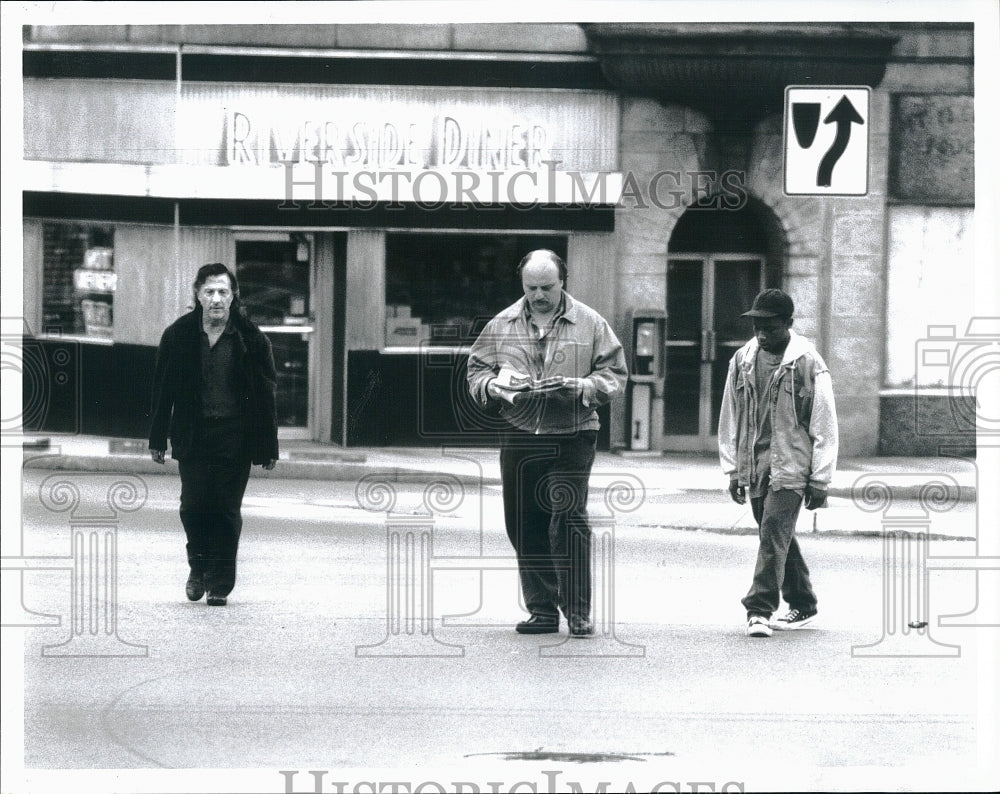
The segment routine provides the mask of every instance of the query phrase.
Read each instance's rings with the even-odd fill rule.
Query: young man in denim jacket
[[[780,289],[767,289],[757,296],[750,311],[743,314],[753,320],[754,337],[735,354],[729,364],[719,424],[718,439],[721,465],[730,478],[729,493],[736,504],[745,504],[748,489],[752,510],[759,527],[759,547],[752,586],[742,601],[747,613],[747,635],[755,637],[771,637],[772,629],[789,630],[808,625],[817,615],[817,600],[794,532],[802,501],[809,510],[825,507],[829,485],[836,466],[838,447],[838,428],[830,371],[812,343],[791,330],[794,301]],[[772,625],[769,618],[778,608],[781,594],[790,606],[789,612]]]

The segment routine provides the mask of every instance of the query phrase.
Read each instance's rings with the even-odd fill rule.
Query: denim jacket
[[[757,422],[759,400],[766,397],[770,404],[771,430],[771,487],[775,490],[803,488],[807,485],[828,490],[837,461],[838,449],[838,426],[831,377],[827,366],[811,342],[791,330],[791,337],[778,368],[773,375],[766,396],[756,392],[755,366],[758,343],[755,337],[735,353],[729,364],[718,429],[720,462],[725,473],[746,487],[753,481],[755,463],[753,451],[758,431]]]
[[[486,326],[474,344],[469,357],[467,377],[470,394],[482,407],[488,404],[487,384],[505,365],[538,380],[558,376],[584,379],[586,383],[584,395],[572,394],[567,390],[527,395],[513,406],[502,401],[500,414],[514,427],[536,434],[571,433],[582,430],[597,430],[600,425],[596,410],[624,390],[627,372],[623,348],[607,321],[591,308],[563,293],[565,304],[542,346],[536,339],[525,310],[525,301],[523,297],[494,317]]]

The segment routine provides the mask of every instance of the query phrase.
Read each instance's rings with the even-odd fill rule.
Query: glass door
[[[763,287],[764,270],[762,257],[736,254],[687,254],[669,258],[667,281],[667,329],[663,419],[663,449],[715,451],[718,419],[729,361],[737,349],[749,339],[752,333],[749,321],[739,316],[749,309],[755,296]]]
[[[276,402],[279,438],[309,438],[311,425],[310,374],[311,344],[314,327],[311,300],[313,275],[311,238],[306,234],[259,233],[250,235],[237,235],[235,241],[236,274],[240,284],[241,299],[250,319],[256,323],[271,341],[277,376]]]

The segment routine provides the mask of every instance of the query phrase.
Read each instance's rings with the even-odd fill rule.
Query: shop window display
[[[488,320],[523,294],[515,269],[522,256],[535,249],[548,248],[565,258],[567,246],[566,236],[505,234],[433,234],[397,233],[386,236],[386,347],[432,346],[467,346],[472,344]]]
[[[114,227],[68,223],[44,223],[43,231],[43,332],[83,336],[100,339],[111,339],[113,332],[113,300],[117,282],[114,267]]]
[[[284,428],[306,427],[308,422],[309,347],[312,330],[310,287],[310,244],[303,235],[291,235],[286,239],[249,239],[236,241],[236,271],[240,286],[242,303],[250,319],[258,325],[271,341],[277,376],[276,405],[279,427]]]

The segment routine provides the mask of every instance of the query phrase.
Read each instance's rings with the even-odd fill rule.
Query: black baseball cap
[[[793,317],[794,304],[790,296],[781,290],[772,288],[760,292],[754,300],[751,310],[743,313],[741,317],[758,317],[762,318],[783,317]]]

